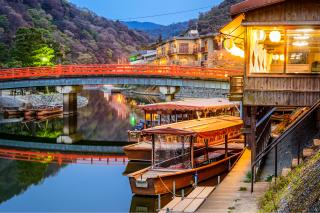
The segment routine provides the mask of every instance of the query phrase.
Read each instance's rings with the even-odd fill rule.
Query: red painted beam
[[[242,70],[237,70],[212,68],[185,66],[168,66],[150,65],[106,64],[93,64],[91,65],[61,65],[49,67],[32,67],[20,68],[0,69],[0,80],[5,81],[5,80],[26,79],[33,79],[65,77],[73,77],[107,76],[138,76],[151,77],[155,76],[160,77],[183,78],[196,79],[194,78],[205,79],[211,79],[228,80],[229,76],[243,74]]]

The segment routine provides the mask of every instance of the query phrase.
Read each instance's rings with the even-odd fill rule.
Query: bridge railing
[[[187,66],[171,66],[149,65],[139,65],[117,64],[95,64],[91,65],[60,65],[49,67],[32,67],[20,68],[0,69],[0,80],[8,80],[38,78],[67,77],[90,76],[124,76],[122,75],[131,76],[154,76],[176,78],[186,78],[215,79],[228,80],[230,76],[242,74],[242,71],[229,69],[210,68]]]

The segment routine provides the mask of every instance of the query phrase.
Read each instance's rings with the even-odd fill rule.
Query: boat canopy
[[[164,113],[176,111],[184,112],[189,111],[214,111],[219,109],[232,108],[239,106],[239,102],[231,102],[227,99],[219,98],[213,98],[211,99],[187,99],[179,101],[168,102],[152,104],[144,105],[140,105],[139,108],[149,113],[160,113],[158,112]]]
[[[211,137],[214,135],[218,135],[227,134],[232,131],[239,128],[244,122],[238,117],[226,115],[221,116],[207,118],[203,118],[192,120],[175,123],[159,126],[143,130],[142,133],[146,135],[158,134],[159,135],[164,134],[171,135],[190,136],[203,137],[201,138]]]

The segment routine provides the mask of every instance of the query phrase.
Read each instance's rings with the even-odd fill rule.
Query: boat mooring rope
[[[166,190],[172,194],[174,196],[182,197],[182,194],[173,193],[167,186],[163,181],[161,177],[159,176],[158,176],[162,184],[166,189]],[[186,196],[192,192],[192,190],[196,187],[192,186],[190,190],[183,195]]]

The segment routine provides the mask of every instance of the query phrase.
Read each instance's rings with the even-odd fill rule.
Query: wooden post
[[[206,157],[209,164],[209,148],[208,143],[209,143],[207,138],[206,140],[205,138],[206,155]]]
[[[150,113],[150,117],[151,127],[153,127],[153,113]]]
[[[191,160],[191,167],[194,168],[194,148],[193,143],[194,145],[194,140],[193,136],[190,136],[190,150],[191,154],[190,152]]]
[[[275,147],[275,178],[277,178],[277,166],[278,162],[276,161],[278,161],[277,156],[278,153],[276,152],[278,152],[277,145]]]
[[[144,111],[144,121],[145,119],[144,125],[144,129],[148,128],[147,127],[147,114],[145,110]]]
[[[151,164],[152,166],[150,167],[154,168],[155,160],[155,136],[156,135],[152,134],[152,157],[151,155],[152,159]]]
[[[228,134],[226,134],[225,137],[224,141],[225,139],[225,158],[229,157],[228,156]]]
[[[162,114],[159,114],[159,124],[161,127],[162,123]]]

